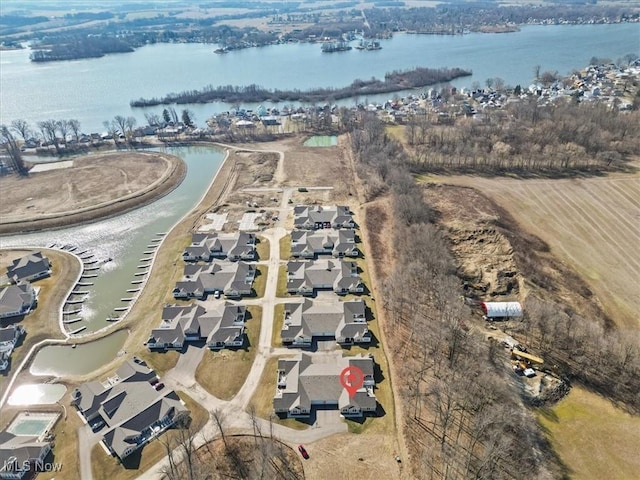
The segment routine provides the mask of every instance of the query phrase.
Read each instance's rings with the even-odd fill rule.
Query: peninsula
[[[206,103],[219,101],[228,103],[243,102],[258,102],[269,101],[273,102],[288,101],[295,101],[311,103],[332,101],[359,96],[389,93],[448,82],[457,78],[472,75],[472,71],[459,68],[440,68],[436,69],[419,67],[413,69],[386,73],[383,81],[378,79],[364,80],[356,79],[348,86],[340,88],[318,88],[306,90],[290,90],[268,89],[256,85],[242,86],[221,86],[215,87],[210,85],[200,90],[192,90],[179,93],[170,93],[161,98],[141,99],[131,101],[130,106],[135,107],[146,107],[164,104],[183,104]]]

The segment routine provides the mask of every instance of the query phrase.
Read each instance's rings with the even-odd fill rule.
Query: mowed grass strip
[[[236,395],[243,385],[251,369],[257,352],[262,316],[262,306],[248,306],[247,310],[250,317],[245,323],[245,330],[248,340],[248,345],[240,349],[224,349],[220,351],[205,351],[203,358],[196,370],[195,376],[196,380],[203,388],[216,397],[225,400],[230,400]]]
[[[640,479],[640,416],[631,415],[618,408],[608,400],[596,394],[579,387],[574,387],[567,396],[552,408],[537,410],[538,421],[545,431],[554,449],[568,469],[568,477],[584,480],[617,479]]]
[[[282,342],[281,332],[284,322],[284,318],[285,304],[276,304],[274,310],[274,318],[272,334],[272,346],[276,348],[280,348],[284,346]]]
[[[277,285],[276,290],[276,297],[288,297],[289,295],[287,292],[287,268],[285,265],[281,265],[279,268]]]
[[[256,294],[251,296],[260,298],[264,296],[266,287],[267,277],[268,271],[268,267],[264,265],[258,265],[256,268],[256,276],[253,285],[253,292]]]
[[[291,428],[299,430],[307,429],[310,425],[301,420],[287,418],[281,419],[274,413],[272,401],[276,391],[276,383],[278,358],[288,358],[286,357],[270,357],[267,361],[260,381],[258,387],[255,391],[252,399],[251,404],[255,409],[256,416],[269,420],[270,418],[275,423]]]
[[[256,250],[257,256],[259,261],[268,260],[270,257],[270,246],[269,241],[266,237],[258,236],[257,239],[258,241],[256,246]]]
[[[175,431],[170,429],[166,431],[159,437],[143,447],[142,451],[133,454],[122,464],[114,457],[107,454],[99,443],[92,448],[91,455],[92,472],[94,480],[128,480],[136,478],[161,460],[166,454],[166,449],[163,442],[167,440],[165,436],[177,435]],[[209,420],[209,412],[183,392],[177,391],[178,395],[185,403],[190,412],[191,424],[197,429]]]
[[[280,254],[280,259],[285,260],[289,260],[291,257],[291,234],[287,234],[279,240]]]

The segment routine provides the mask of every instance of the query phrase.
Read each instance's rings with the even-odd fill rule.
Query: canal
[[[82,304],[81,321],[72,325],[73,329],[85,326],[83,334],[94,332],[114,324],[107,322],[107,318],[114,315],[114,309],[126,307],[127,303],[120,300],[135,295],[126,291],[135,287],[131,282],[142,278],[134,275],[139,272],[140,259],[149,255],[144,253],[154,238],[158,238],[158,233],[167,232],[198,203],[208,188],[224,158],[224,152],[217,147],[190,147],[168,148],[166,152],[180,157],[186,162],[188,169],[184,180],[176,189],[158,201],[125,214],[89,224],[57,230],[14,236],[0,237],[0,247],[5,248],[31,246],[45,247],[55,243],[59,245],[76,245],[79,251],[88,250],[98,259],[113,259],[101,267],[96,278],[91,278],[92,286],[82,287],[90,292]],[[41,349],[32,363],[31,372],[35,374],[60,375],[89,373],[114,358],[121,349],[127,336],[125,332],[119,332],[84,346],[73,349],[69,346],[49,346]]]

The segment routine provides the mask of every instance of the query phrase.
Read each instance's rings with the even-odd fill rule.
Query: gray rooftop
[[[16,283],[22,280],[27,280],[50,274],[50,263],[47,257],[43,256],[42,252],[38,252],[13,260],[12,264],[7,267],[7,276],[15,283]]]

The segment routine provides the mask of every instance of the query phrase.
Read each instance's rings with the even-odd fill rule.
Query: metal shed
[[[519,302],[483,302],[480,304],[484,313],[487,318],[508,318],[521,317],[523,313],[521,305]]]

